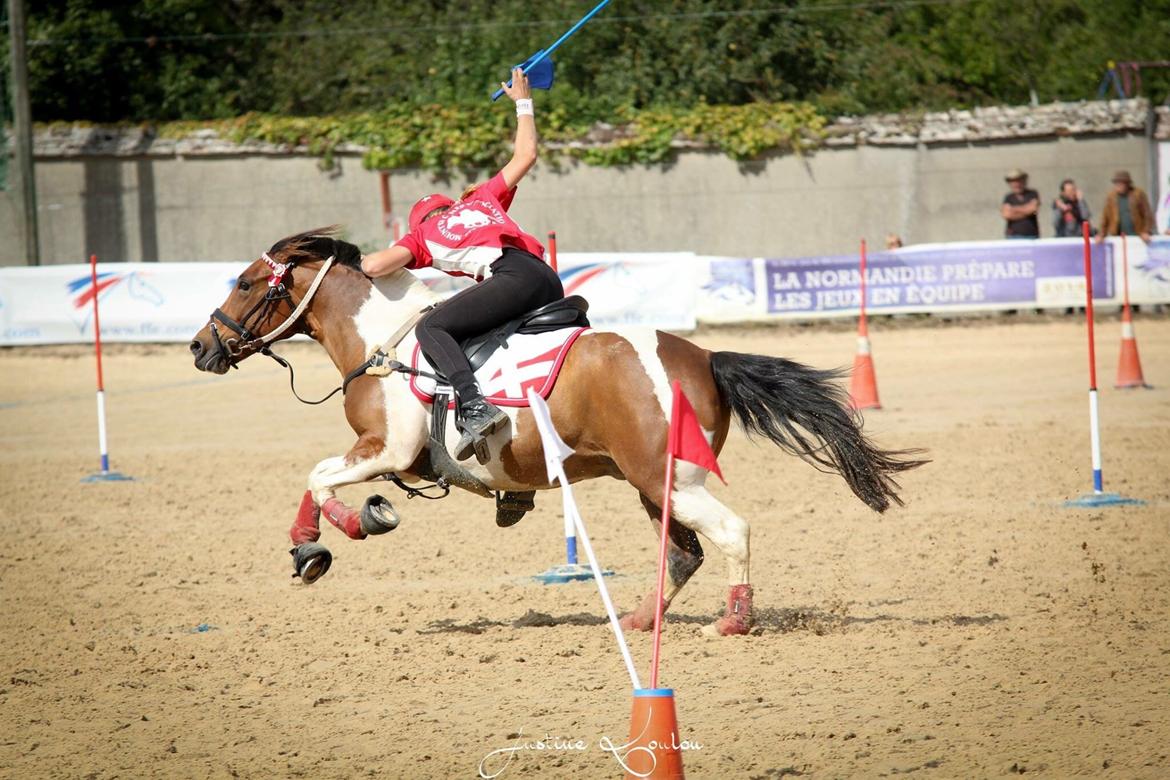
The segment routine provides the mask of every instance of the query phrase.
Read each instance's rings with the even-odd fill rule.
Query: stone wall
[[[1098,213],[1113,169],[1128,168],[1139,185],[1153,191],[1157,139],[1170,140],[1170,110],[1133,100],[841,119],[829,128],[823,148],[806,156],[777,155],[743,164],[683,141],[676,160],[667,165],[597,168],[575,163],[538,167],[524,184],[513,211],[524,227],[541,236],[554,228],[566,250],[688,250],[706,254],[788,256],[852,251],[861,236],[877,244],[890,231],[913,243],[997,237],[1003,231],[997,208],[1004,192],[1003,173],[1014,166],[1024,168],[1047,201],[1065,176],[1078,179]],[[349,238],[369,249],[385,243],[377,173],[361,168],[361,147],[342,147],[329,171],[303,149],[256,143],[236,145],[205,129],[179,139],[155,137],[149,129],[55,126],[39,131],[36,141],[39,212],[43,263],[79,262],[92,252],[108,260],[223,260],[251,258],[282,235],[333,223],[346,224]],[[411,170],[391,173],[394,212],[404,214],[415,199],[433,191],[459,191],[467,181]],[[0,193],[0,234],[12,238],[0,244],[0,265],[22,264],[19,214],[14,192]],[[1041,233],[1053,232],[1045,211]]]

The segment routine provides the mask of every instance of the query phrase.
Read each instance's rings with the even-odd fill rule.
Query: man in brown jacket
[[[1133,185],[1132,179],[1128,171],[1117,171],[1112,178],[1113,189],[1107,197],[1101,218],[1101,228],[1096,240],[1100,243],[1107,236],[1116,236],[1122,234],[1139,236],[1144,242],[1149,243],[1155,228],[1153,213],[1146,193]]]

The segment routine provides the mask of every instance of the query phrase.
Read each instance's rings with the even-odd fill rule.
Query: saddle
[[[451,484],[481,495],[495,498],[497,511],[496,523],[500,527],[508,527],[518,522],[526,513],[534,508],[534,491],[521,491],[493,492],[450,457],[444,441],[450,389],[437,393],[433,400],[431,434],[429,440],[429,464],[424,477]],[[480,369],[496,351],[507,346],[508,339],[517,334],[538,334],[575,327],[590,327],[587,316],[588,301],[580,296],[570,296],[527,313],[482,335],[473,337],[461,343],[473,371]],[[437,375],[439,385],[447,384],[445,377]]]
[[[589,306],[588,301],[581,296],[574,295],[548,304],[479,336],[472,337],[461,344],[473,371],[477,370],[499,349],[505,346],[509,338],[516,334],[537,334],[572,327],[589,327],[587,313]]]

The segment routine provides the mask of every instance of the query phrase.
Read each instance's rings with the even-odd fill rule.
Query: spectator
[[[1071,179],[1066,179],[1061,184],[1060,193],[1052,205],[1054,232],[1057,237],[1082,237],[1082,223],[1091,222],[1090,210],[1082,192]]]
[[[1168,178],[1167,183],[1166,193],[1163,198],[1162,207],[1166,216],[1165,219],[1165,234],[1170,236],[1170,178]]]
[[[1107,236],[1116,236],[1122,234],[1139,237],[1148,244],[1155,229],[1153,214],[1146,194],[1141,189],[1134,186],[1130,174],[1123,170],[1115,173],[1112,179],[1113,189],[1107,197],[1102,213],[1100,233],[1097,238],[1098,244]]]
[[[898,234],[888,233],[885,238],[885,245],[887,250],[892,250],[904,247],[904,242]]]
[[[1027,188],[1028,174],[1019,169],[1012,169],[1005,178],[1011,190],[1003,199],[1000,213],[1006,222],[1005,237],[1009,239],[1032,239],[1039,238],[1038,212],[1039,208],[1039,196],[1037,191]]]

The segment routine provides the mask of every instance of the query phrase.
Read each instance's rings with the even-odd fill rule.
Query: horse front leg
[[[302,511],[293,527],[294,535],[304,527],[302,517],[313,512],[312,508],[306,509],[306,505],[316,508],[332,524],[352,539],[360,540],[369,536],[388,532],[397,526],[398,518],[391,505],[380,496],[371,496],[361,510],[350,507],[336,496],[336,490],[342,486],[369,481],[387,473],[406,469],[411,463],[393,456],[377,436],[363,435],[345,456],[328,458],[320,462],[310,474],[306,494],[302,501]]]
[[[336,490],[342,486],[369,481],[388,473],[406,471],[416,461],[426,439],[426,416],[422,408],[409,395],[405,383],[385,380],[356,387],[347,395],[345,405],[347,420],[358,435],[357,441],[345,455],[324,459],[310,472],[307,488],[289,535],[295,546],[292,552],[295,573],[308,585],[328,571],[333,556],[316,540],[320,537],[319,522],[321,514],[351,539],[363,539],[368,535],[386,533],[398,525],[398,517],[390,503],[377,493],[369,497],[360,511],[348,506],[336,496]],[[395,413],[391,416],[389,399],[394,401]]]

